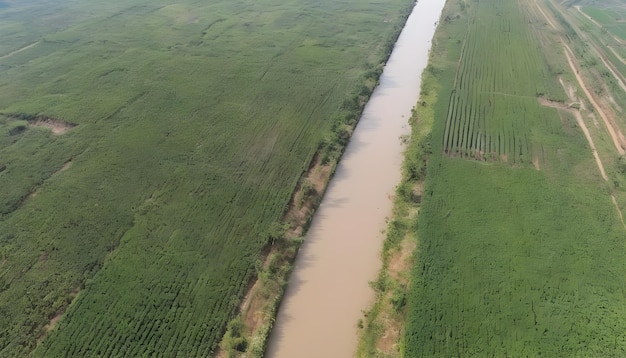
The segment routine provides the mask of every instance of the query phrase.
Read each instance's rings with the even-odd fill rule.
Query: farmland
[[[538,105],[536,97],[541,96],[563,101],[564,94],[558,83],[551,78],[550,70],[540,52],[534,44],[529,32],[525,30],[526,24],[514,18],[510,13],[517,11],[516,6],[506,2],[502,4],[491,4],[497,7],[495,12],[476,11],[467,15],[468,19],[462,19],[471,23],[465,34],[466,38],[461,48],[461,58],[450,97],[443,138],[443,149],[448,155],[481,159],[498,159],[514,164],[530,163],[541,151],[534,142],[530,127],[531,121],[545,116],[546,109]],[[489,52],[489,61],[481,61],[480,57]]]
[[[366,318],[364,356],[443,357],[455,356],[622,356],[626,350],[625,325],[626,303],[623,292],[626,274],[625,227],[621,219],[624,196],[620,132],[624,126],[617,115],[624,95],[591,47],[567,19],[579,19],[575,8],[566,9],[551,1],[448,1],[438,29],[412,125],[414,135],[405,161],[405,180],[398,190],[395,216],[389,227],[384,259],[389,267],[397,267],[405,247],[415,247],[413,259],[400,262],[414,265],[408,276],[390,270],[383,272],[374,286],[379,294],[379,301]],[[399,330],[397,342],[390,344],[387,337]],[[427,163],[426,178],[422,183],[423,163]]]
[[[324,150],[324,161],[335,161],[369,92],[410,5],[408,1],[236,1],[110,1],[49,1],[32,2],[0,1],[0,187],[0,356],[137,356],[154,354],[204,356],[214,352],[248,285],[264,247],[271,240],[300,179],[318,149]],[[65,128],[61,133],[51,131],[52,124]]]

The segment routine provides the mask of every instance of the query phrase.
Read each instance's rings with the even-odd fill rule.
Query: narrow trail
[[[578,124],[582,131],[591,149],[602,178],[608,183],[609,179],[604,168],[604,166],[599,156],[592,138],[579,110],[567,106],[561,103],[553,102],[542,98],[538,98],[539,103],[544,106],[567,111],[575,116]],[[612,193],[610,196],[616,211],[625,230],[626,230],[626,224],[624,221],[623,215],[620,209],[617,201],[614,195]],[[561,84],[566,92],[569,93],[562,82]],[[570,96],[570,100],[575,100],[575,99]]]
[[[584,134],[592,151],[594,157],[601,174],[602,178],[606,181],[608,181],[608,177],[606,174],[604,167],[596,149],[595,145],[588,129],[579,111],[573,111],[578,123]],[[621,211],[620,214],[621,217]]]
[[[612,46],[608,45],[606,47],[621,61],[625,66],[626,64],[626,60],[625,60],[616,52]]]
[[[626,85],[624,84],[623,77],[615,68],[614,65],[607,61],[606,57],[604,53],[594,42],[589,40],[585,38],[590,45],[591,49],[594,51],[596,56],[598,56],[605,66],[613,76],[616,80],[621,89],[626,93]],[[612,52],[623,62],[625,61],[614,51]]]
[[[575,7],[580,14],[581,14],[590,21],[598,27],[601,28],[603,28],[603,26],[596,21],[590,16],[583,12],[580,5],[576,5]],[[613,34],[611,33],[609,33],[614,40],[619,43],[623,45],[626,43],[624,41]]]
[[[624,228],[625,230],[626,228],[626,224],[624,221],[624,220],[623,216],[616,199],[614,195],[611,195],[611,198],[614,205],[617,211],[622,224]]]
[[[16,50],[9,53],[5,55],[1,56],[0,55],[0,60],[7,58],[19,53],[27,50],[34,47],[40,43],[40,41],[36,41],[38,42],[33,43]]]
[[[606,181],[608,181],[608,177],[604,168],[604,166],[597,152],[595,145],[588,129],[585,123],[579,110],[569,107],[561,103],[549,101],[549,100],[539,97],[538,100],[540,104],[544,106],[566,111],[573,114],[576,117],[577,123],[582,130],[585,137],[591,149],[597,165],[600,171],[602,178]],[[571,101],[576,99],[570,98]],[[621,217],[621,211],[620,214]]]
[[[575,5],[577,6],[574,6],[578,12],[597,26],[597,27],[602,28],[602,25],[597,22],[590,16],[582,11],[580,5]]]
[[[558,28],[555,25],[539,5],[537,1],[538,0],[535,0],[534,4],[538,10],[543,16],[549,25],[555,30]]]
[[[615,71],[613,67],[613,65],[606,61],[604,57],[596,47],[595,45],[592,47],[607,69],[611,72],[613,76],[616,80],[621,89],[626,93],[626,86],[622,80],[622,76]]]
[[[617,150],[620,155],[624,155],[626,152],[623,147],[626,147],[626,139],[623,135],[620,130],[615,128],[616,126],[609,120],[607,116],[591,94],[584,81],[580,75],[579,71],[574,63],[574,57],[573,53],[567,44],[562,40],[561,40],[569,65],[577,80],[580,86],[583,90],[587,98],[602,119],[608,131]]]

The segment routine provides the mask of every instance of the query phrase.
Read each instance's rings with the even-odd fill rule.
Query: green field
[[[592,18],[604,28],[608,32],[616,36],[622,40],[626,40],[626,8],[620,7],[612,6],[609,8],[587,7],[582,7],[581,10]]]
[[[554,43],[550,49],[540,44],[534,34],[546,30],[543,20],[536,21],[527,10],[531,3],[517,0],[448,2],[435,40],[430,70],[437,80],[438,99],[434,106],[434,121],[426,181],[417,227],[418,245],[407,304],[408,315],[402,353],[407,357],[493,356],[612,357],[626,355],[626,297],[626,253],[624,242],[626,234],[610,196],[612,188],[601,178],[587,143],[574,118],[569,112],[541,106],[537,100],[538,95],[561,103],[566,98],[556,79],[563,70],[554,66]]]
[[[345,140],[344,135],[378,76],[384,59],[409,9],[410,1],[309,1],[303,0],[217,1],[10,1],[0,1],[0,281],[0,357],[39,356],[143,356],[155,354],[203,357],[214,351],[238,305],[273,225],[281,220],[295,186],[321,144],[332,160]],[[38,114],[76,125],[60,136],[35,125]],[[48,335],[44,326],[64,311],[63,318]]]
[[[454,87],[450,95],[443,139],[443,150],[451,156],[471,157],[482,160],[498,159],[514,164],[531,163],[533,155],[537,156],[541,149],[539,144],[534,140],[531,124],[551,111],[538,105],[536,96],[542,96],[561,101],[565,100],[565,95],[553,78],[546,62],[534,42],[525,22],[513,15],[518,11],[514,3],[491,4],[497,8],[492,12],[477,10],[456,21],[470,21],[460,51],[461,61],[454,79]],[[545,123],[538,123],[540,132],[545,129]]]

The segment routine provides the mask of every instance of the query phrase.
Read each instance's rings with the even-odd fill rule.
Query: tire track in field
[[[597,26],[597,27],[602,28],[602,25],[600,24],[596,21],[589,15],[583,12],[580,5],[577,5],[573,7],[577,9],[576,10],[586,18]]]
[[[580,5],[575,5],[577,6],[574,6],[578,11],[582,15],[601,29],[604,27],[589,15],[583,12]],[[623,40],[619,38],[615,35],[611,33],[607,30],[607,31],[611,36],[614,40],[623,45],[626,44]]]
[[[0,55],[0,60],[7,58],[19,53],[27,50],[34,47],[40,43],[42,41],[37,41],[37,42],[27,45],[19,49],[13,51],[5,55],[1,56]]]
[[[611,195],[611,198],[614,205],[617,211],[621,222],[624,228],[626,229],[626,224],[624,221],[624,220],[623,216],[616,199],[614,195]]]
[[[616,52],[612,46],[608,45],[606,47],[621,61],[625,66],[626,64],[626,60],[625,60]]]
[[[555,25],[547,15],[541,8],[537,2],[537,0],[534,1],[535,6],[538,10],[543,16],[549,25],[555,30],[558,28]]]
[[[601,175],[604,180],[608,182],[608,176],[607,176],[602,162],[597,152],[595,145],[588,129],[581,115],[579,110],[571,108],[564,104],[556,102],[551,101],[541,97],[539,97],[538,100],[541,105],[544,106],[566,111],[574,115],[580,128],[581,128],[586,139],[591,149]],[[575,100],[577,99],[571,98],[569,100]]]
[[[592,50],[593,50],[616,80],[620,88],[626,93],[626,86],[623,81],[623,77],[619,74],[611,63],[605,59],[604,53],[603,53],[598,49],[594,43],[590,41]],[[618,58],[623,61],[618,55]]]

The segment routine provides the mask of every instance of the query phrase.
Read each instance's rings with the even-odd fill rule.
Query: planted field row
[[[458,156],[486,160],[502,160],[511,163],[529,163],[533,144],[528,128],[528,121],[533,121],[540,115],[536,101],[536,96],[559,96],[562,91],[552,83],[550,73],[543,58],[526,26],[527,18],[510,15],[518,11],[517,4],[510,2],[485,2],[475,3],[476,9],[468,15],[467,35],[462,51],[462,60],[459,64],[454,88],[450,96],[442,147],[449,156]],[[481,11],[486,6],[494,6],[494,12]]]

